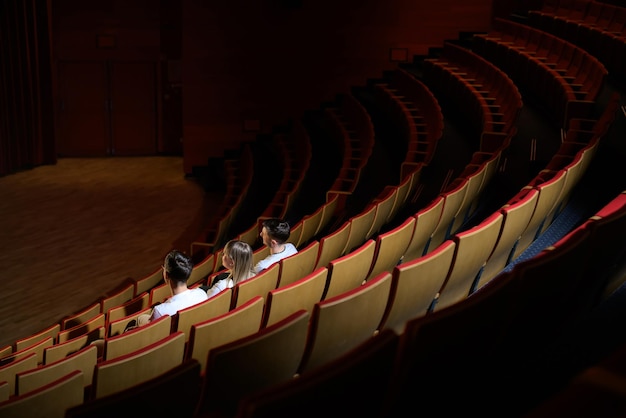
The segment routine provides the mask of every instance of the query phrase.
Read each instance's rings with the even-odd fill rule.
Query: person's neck
[[[286,244],[279,244],[272,248],[272,254],[278,254],[284,252],[286,248]]]
[[[179,285],[171,288],[172,292],[173,295],[177,295],[189,289],[188,288],[186,285]]]

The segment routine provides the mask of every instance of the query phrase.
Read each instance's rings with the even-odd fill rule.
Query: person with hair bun
[[[172,250],[166,255],[162,268],[163,280],[169,285],[172,296],[163,302],[154,305],[151,314],[140,314],[136,321],[131,321],[126,330],[132,329],[137,326],[142,326],[165,315],[173,316],[180,310],[191,306],[201,302],[207,299],[207,295],[202,289],[194,288],[188,288],[187,283],[193,269],[193,263],[190,257],[178,250]]]

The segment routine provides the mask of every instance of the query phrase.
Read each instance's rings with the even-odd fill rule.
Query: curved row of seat
[[[244,145],[238,158],[234,159],[228,159],[224,161],[224,168],[226,179],[226,189],[224,197],[217,211],[216,215],[209,217],[211,223],[207,226],[205,226],[191,245],[190,254],[198,258],[210,253],[224,244],[225,240],[228,235],[232,224],[243,205],[250,189],[255,166],[250,146]]]
[[[437,145],[443,134],[444,123],[442,110],[437,99],[424,83],[401,68],[397,68],[393,72],[388,83],[378,83],[373,87],[377,100],[384,112],[388,123],[400,131],[399,136],[403,139],[406,150],[405,156],[401,164],[400,175],[401,179],[421,165],[428,165],[433,158]]]
[[[496,18],[492,29],[488,34],[474,34],[472,49],[505,71],[517,85],[531,93],[544,104],[546,110],[553,114],[553,120],[558,126],[566,129],[569,119],[588,117],[592,112],[592,107],[603,85],[607,70],[598,59],[581,48],[556,36],[527,25],[503,18]]]
[[[480,146],[480,151],[489,151],[501,146],[502,138],[512,133],[523,105],[521,96],[516,85],[512,81],[504,72],[493,64],[469,49],[448,41],[444,45],[439,57],[424,59],[424,78],[426,82],[444,88],[439,93],[449,101],[454,103],[456,109],[462,114]],[[494,148],[493,142],[497,142]]]
[[[323,108],[327,123],[328,132],[337,146],[338,153],[341,157],[341,164],[338,175],[326,194],[327,201],[336,194],[339,200],[337,211],[345,210],[346,200],[355,190],[361,178],[361,172],[367,164],[372,153],[374,145],[374,129],[369,115],[361,103],[351,94],[346,94],[338,97],[336,106]]]
[[[312,156],[311,143],[308,134],[304,128],[300,123],[296,123],[292,133],[274,134],[275,143],[278,148],[278,161],[283,164],[282,180],[270,204],[261,213],[259,220],[275,217],[284,218],[292,207],[300,192],[306,174],[310,166]]]
[[[541,9],[528,11],[529,24],[581,47],[598,58],[611,72],[623,76],[626,72],[626,61],[624,57],[626,53],[626,6],[593,0],[577,0],[575,1],[559,1],[557,5],[545,2]]]

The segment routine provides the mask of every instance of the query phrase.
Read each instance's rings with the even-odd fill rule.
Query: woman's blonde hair
[[[230,240],[224,247],[224,254],[225,254],[232,259],[234,265],[231,273],[233,285],[248,279],[254,275],[253,264],[253,251],[250,245],[245,242],[237,240]]]

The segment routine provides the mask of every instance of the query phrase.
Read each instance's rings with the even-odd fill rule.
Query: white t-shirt
[[[254,270],[257,274],[263,270],[269,267],[282,259],[295,254],[298,252],[297,248],[291,243],[285,243],[285,247],[283,251],[279,253],[271,254],[261,260],[255,265]]]
[[[234,284],[234,283],[230,275],[227,278],[220,280],[217,282],[210,288],[206,291],[208,298],[212,298],[211,297],[216,295],[227,288],[232,288]]]
[[[208,299],[206,292],[199,288],[193,288],[172,296],[164,302],[154,307],[151,320],[154,320],[164,315],[172,316],[180,310],[191,306]]]

